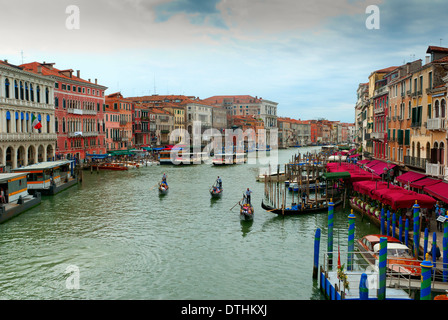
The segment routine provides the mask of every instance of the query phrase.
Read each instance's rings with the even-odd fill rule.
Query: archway
[[[25,150],[24,146],[20,146],[17,151],[17,167],[20,167],[25,165]]]
[[[54,154],[54,149],[52,145],[48,145],[47,148],[46,156],[47,160],[53,160]]]
[[[36,155],[36,150],[34,146],[32,145],[28,147],[28,156],[27,161],[28,165],[35,164],[36,162],[36,158],[35,153]]]
[[[38,148],[38,154],[37,159],[39,163],[42,162],[44,162],[44,153],[45,151],[43,146],[41,144]]]

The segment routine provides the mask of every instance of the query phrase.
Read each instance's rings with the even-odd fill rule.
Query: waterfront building
[[[0,172],[8,172],[19,167],[54,159],[56,147],[54,91],[55,82],[44,75],[27,71],[23,66],[17,66],[0,60]],[[35,118],[38,127],[32,123]]]
[[[133,103],[133,135],[134,143],[136,147],[147,147],[151,145],[150,117],[150,108],[145,105],[141,103]]]
[[[106,96],[105,101],[106,109],[109,114],[108,120],[109,124],[106,124],[106,129],[108,126],[109,132],[107,141],[115,148],[108,150],[126,150],[134,147],[133,136],[133,102],[123,97],[121,93],[117,92]]]
[[[293,142],[292,146],[305,146],[310,144],[311,142],[311,126],[309,122],[307,121],[297,120],[293,120],[291,123],[291,128],[293,132],[295,137],[295,141]]]
[[[166,145],[174,143],[174,141],[170,141],[170,134],[174,127],[174,116],[170,112],[158,107],[153,107],[150,112],[154,115],[155,121],[155,129],[156,145],[160,146],[161,145]]]
[[[289,147],[293,145],[294,137],[293,138],[293,133],[291,127],[291,118],[280,117],[277,119],[278,127],[278,148],[280,149],[284,149]]]
[[[389,106],[387,120],[387,145],[386,149],[387,159],[394,164],[401,166],[407,165],[412,166],[417,166],[420,164],[411,157],[410,148],[412,105],[411,98],[410,83],[413,72],[421,67],[421,60],[417,60],[406,64],[399,67],[384,77],[390,79],[387,84],[389,95]]]
[[[385,146],[387,142],[387,136],[385,136],[386,129],[385,125],[388,109],[388,103],[387,80],[383,77],[397,68],[398,67],[394,66],[388,68],[377,70],[371,73],[369,77],[368,94],[369,103],[367,109],[367,120],[366,133],[369,139],[366,142],[366,147],[364,153],[366,155],[370,155],[385,158]]]
[[[359,83],[357,91],[357,100],[355,108],[355,143],[358,148],[361,148],[362,151],[366,149],[367,133],[367,118],[368,96],[368,83]]]
[[[227,128],[228,128],[227,116],[227,112],[225,108],[221,106],[213,105],[212,106],[212,127],[222,132]]]
[[[180,103],[185,107],[186,117],[186,127],[191,139],[193,139],[193,131],[195,121],[199,121],[201,125],[201,132],[195,132],[194,134],[200,134],[206,130],[212,128],[212,121],[213,109],[212,105],[203,100],[201,100],[198,98],[189,98]]]
[[[53,125],[57,134],[56,154],[57,158],[78,159],[85,159],[86,154],[104,154],[106,150],[105,140],[104,108],[106,87],[98,84],[97,79],[93,82],[81,78],[79,69],[74,75],[74,70],[70,69],[60,70],[54,67],[55,63],[45,63],[34,62],[21,65],[23,69],[48,78],[53,84],[53,89],[49,93],[54,100],[55,119]]]

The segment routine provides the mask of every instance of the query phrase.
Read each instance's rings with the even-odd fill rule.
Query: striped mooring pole
[[[405,245],[408,246],[409,246],[409,219],[406,219],[405,226]]]
[[[421,285],[420,296],[420,300],[431,300],[431,286],[432,264],[429,260],[428,258],[428,254],[427,253],[426,259],[420,264],[421,266]]]
[[[419,252],[419,211],[420,207],[417,203],[417,200],[413,207],[413,238],[414,258],[418,260]]]
[[[327,244],[328,262],[329,266],[332,266],[333,258],[333,238],[334,218],[334,204],[331,198],[330,201],[328,208],[328,235]]]
[[[387,254],[387,238],[385,237],[381,237],[380,240],[379,261],[379,275],[378,296],[378,300],[385,300],[386,298],[386,276]]]
[[[392,218],[392,237],[396,238],[396,213],[393,213]]]
[[[446,219],[444,223],[444,230],[442,243],[443,245],[443,282],[447,282],[448,278],[448,215],[444,217],[446,218]]]
[[[428,249],[428,244],[429,232],[428,228],[425,228],[424,239],[424,249],[423,256],[425,257],[427,253]]]
[[[314,248],[314,256],[313,275],[313,279],[317,279],[318,275],[319,259],[320,240],[321,236],[321,232],[320,228],[318,228],[315,233]]]
[[[387,230],[386,235],[389,236],[390,236],[390,231],[391,221],[391,217],[390,212],[391,211],[387,210]]]
[[[384,211],[384,208],[382,208],[381,211],[381,221],[380,219],[381,227],[381,235],[384,235],[385,234],[384,225],[384,218],[385,220],[384,215],[385,215]]]
[[[352,209],[350,214],[348,217],[349,221],[348,238],[348,248],[347,267],[347,271],[351,271],[353,270],[354,250],[354,246],[355,226],[355,216]]]
[[[434,269],[436,266],[436,252],[437,248],[436,250],[437,240],[437,233],[435,232],[433,232],[433,236],[432,249],[432,258]]]
[[[399,218],[399,241],[402,242],[404,241],[402,241],[403,225],[403,220],[401,216]]]

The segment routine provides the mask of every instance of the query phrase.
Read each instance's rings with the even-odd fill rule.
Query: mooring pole
[[[380,240],[379,261],[379,281],[378,296],[378,300],[385,300],[386,296],[386,275],[387,253],[387,238],[385,237],[381,237]]]
[[[352,209],[350,214],[348,217],[349,221],[348,238],[348,248],[347,267],[347,271],[352,271],[353,269],[353,264],[354,256],[353,258],[354,252],[354,243],[355,223],[355,216],[353,213],[353,209]]]
[[[420,207],[417,203],[417,200],[413,207],[413,240],[414,254],[414,258],[418,260],[419,250],[419,211]]]
[[[333,256],[333,237],[334,217],[334,204],[331,198],[328,207],[328,231],[327,250],[328,254],[329,266],[332,266]]]
[[[317,279],[318,274],[319,260],[320,240],[321,236],[321,232],[320,228],[318,228],[315,233],[314,248],[314,256],[313,275],[313,279]]]
[[[431,287],[432,263],[428,260],[428,256],[426,256],[426,259],[420,264],[421,266],[421,285],[420,296],[420,300],[431,300]]]

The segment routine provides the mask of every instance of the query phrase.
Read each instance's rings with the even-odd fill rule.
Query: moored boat
[[[374,267],[378,266],[379,253],[380,247],[380,238],[384,237],[387,241],[387,261],[386,268],[395,275],[403,275],[413,277],[421,277],[421,266],[420,268],[421,261],[414,259],[411,249],[394,237],[378,234],[374,234],[372,235],[367,235],[357,240],[357,245],[363,258],[371,265]]]
[[[323,211],[328,210],[328,203],[323,203],[319,205],[310,204],[303,206],[300,204],[292,204],[291,207],[283,208],[275,208],[268,204],[266,204],[263,199],[261,205],[264,210],[272,213],[280,215],[302,215],[307,214],[318,213]],[[339,199],[333,202],[335,207],[342,203],[342,199]]]

